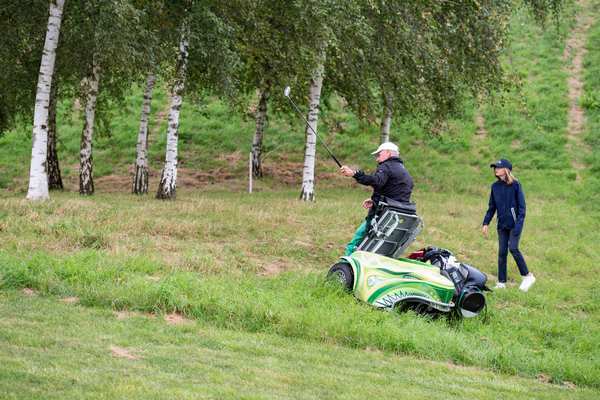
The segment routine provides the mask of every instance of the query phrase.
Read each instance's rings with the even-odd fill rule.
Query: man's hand
[[[374,204],[372,198],[371,200],[370,198],[363,201],[362,206],[363,208],[368,209],[372,208]]]
[[[340,168],[341,173],[346,176],[351,177],[357,172],[353,170],[349,167],[345,165]]]
[[[482,232],[485,238],[486,237],[488,236],[488,225],[483,225],[482,228]]]

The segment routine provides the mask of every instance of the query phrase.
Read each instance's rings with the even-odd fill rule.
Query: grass
[[[534,380],[495,374],[482,370],[394,355],[374,350],[355,350],[328,344],[320,344],[268,334],[256,334],[219,329],[201,322],[190,321],[179,325],[170,325],[161,319],[162,315],[129,314],[119,319],[109,310],[62,303],[55,297],[24,296],[17,291],[0,291],[0,322],[3,328],[0,334],[0,390],[4,399],[123,398],[234,399],[269,399],[292,398],[301,399],[387,397],[393,393],[396,398],[462,399],[466,397],[481,399],[578,399],[593,398],[597,393],[589,389],[571,389]]]
[[[47,294],[79,297],[83,305],[151,312],[177,312],[219,328],[245,332],[260,332],[321,343],[329,343],[361,349],[372,348],[525,376],[547,375],[555,383],[567,382],[596,388],[600,386],[598,299],[600,293],[594,283],[595,245],[600,238],[586,212],[573,208],[564,214],[564,205],[533,195],[529,197],[530,210],[522,248],[539,280],[534,290],[525,295],[514,289],[518,282],[513,265],[509,273],[511,290],[491,294],[488,321],[468,320],[456,326],[444,320],[431,321],[409,314],[397,315],[380,312],[357,302],[322,281],[327,267],[335,260],[363,213],[357,208],[363,193],[332,190],[324,191],[319,204],[306,204],[296,201],[294,192],[268,192],[242,196],[228,192],[182,193],[176,202],[145,201],[134,196],[112,194],[84,200],[73,194],[59,194],[43,205],[8,198],[0,202],[5,213],[2,219],[0,265],[2,289],[31,287]],[[451,195],[417,192],[416,200],[427,227],[414,247],[433,244],[453,249],[462,260],[472,263],[491,276],[495,274],[495,239],[481,239],[478,228],[485,205],[485,196]],[[281,273],[274,276],[262,276],[273,268]],[[564,232],[574,232],[577,236],[565,240]]]
[[[585,68],[586,144],[591,148],[581,183],[577,181],[566,146],[567,86],[562,54],[565,33],[572,27],[574,8],[569,8],[560,28],[540,31],[527,15],[517,14],[512,24],[511,73],[519,83],[518,89],[481,106],[487,135],[477,137],[476,104],[468,103],[463,114],[451,119],[442,135],[432,135],[414,120],[395,121],[391,134],[416,182],[414,197],[426,226],[412,248],[435,245],[448,248],[495,279],[497,244],[494,232],[486,241],[479,232],[491,181],[487,165],[501,156],[511,159],[527,195],[528,212],[521,248],[538,281],[528,294],[519,293],[516,266],[509,260],[509,290],[490,293],[488,318],[453,322],[380,312],[360,303],[322,279],[364,215],[358,204],[370,193],[337,176],[334,164],[319,152],[316,204],[298,201],[303,142],[301,123],[294,117],[273,115],[265,139],[269,176],[256,184],[254,195],[244,194],[247,157],[254,123],[221,102],[210,98],[197,103],[183,102],[180,138],[180,175],[177,201],[163,202],[127,195],[141,99],[134,91],[122,109],[113,111],[108,133],[96,135],[94,160],[98,194],[85,199],[72,192],[52,193],[50,202],[31,203],[24,200],[30,153],[30,128],[21,127],[0,137],[0,251],[0,363],[0,391],[16,398],[118,397],[297,398],[361,397],[401,392],[405,397],[546,398],[595,398],[600,390],[600,292],[596,283],[600,236],[598,144],[600,113],[595,101],[600,75],[600,22],[590,30]],[[369,168],[374,161],[368,154],[378,141],[377,127],[360,122],[333,98],[325,109],[320,130],[337,156],[349,164]],[[81,117],[66,100],[59,111],[59,153],[67,189],[76,190]],[[149,159],[154,175],[161,168],[164,155],[166,95],[159,87],[153,105]],[[157,314],[177,312],[193,320],[188,326],[170,327],[157,319],[141,316],[118,322],[111,314],[115,309]],[[141,360],[116,360],[107,349],[113,344],[133,349]],[[62,305],[55,299],[75,295],[83,307]],[[24,298],[16,291],[27,287],[39,291],[40,297]]]
[[[592,201],[597,204],[600,202],[600,178],[597,177],[600,172],[600,155],[598,151],[600,148],[600,19],[596,18],[596,22],[591,28],[586,45],[588,52],[584,60],[584,94],[580,103],[584,109],[587,120],[586,122],[587,130],[585,137],[585,141],[591,151],[587,151],[587,156],[585,160],[589,168],[589,172],[586,178],[589,182],[588,187]],[[597,16],[600,11],[600,5],[595,3],[594,11]]]

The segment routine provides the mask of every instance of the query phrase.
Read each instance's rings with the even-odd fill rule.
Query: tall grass
[[[583,211],[547,201],[534,195],[530,197],[531,208],[522,248],[539,281],[527,295],[516,290],[516,269],[510,266],[511,290],[489,295],[488,321],[466,320],[456,325],[443,319],[432,321],[410,314],[397,315],[374,310],[323,281],[328,266],[335,261],[354,226],[362,216],[358,206],[362,194],[328,190],[319,205],[306,205],[295,200],[295,192],[263,193],[242,197],[227,193],[183,193],[175,203],[146,201],[122,195],[98,196],[98,200],[77,200],[77,195],[63,194],[45,204],[36,206],[17,199],[2,200],[3,215],[1,222],[0,288],[32,287],[49,294],[78,296],[85,305],[145,311],[175,311],[222,328],[253,332],[263,332],[359,348],[372,348],[528,376],[544,373],[557,382],[567,381],[597,387],[600,382],[598,342],[598,304],[600,292],[594,283],[595,247],[599,236]],[[426,244],[446,246],[493,277],[495,270],[495,242],[481,239],[478,228],[486,199],[475,195],[447,196],[435,193],[419,193],[416,200],[428,226],[414,247]],[[282,270],[274,276],[263,276],[273,264]]]

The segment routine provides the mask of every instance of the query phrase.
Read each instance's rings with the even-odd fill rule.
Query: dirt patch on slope
[[[265,264],[262,268],[262,272],[261,270],[260,275],[269,276],[273,276],[277,275],[286,270],[289,269],[288,264],[282,260],[276,260]]]
[[[189,324],[193,321],[192,320],[185,318],[182,314],[178,313],[171,313],[164,316],[164,320],[170,325],[180,325]]]
[[[580,171],[586,167],[581,160],[581,150],[588,151],[581,137],[585,124],[585,115],[583,109],[579,104],[579,100],[583,93],[583,82],[582,78],[583,64],[583,60],[587,52],[586,43],[587,34],[594,21],[593,14],[590,8],[587,0],[579,0],[578,5],[582,8],[576,18],[576,23],[566,43],[563,55],[563,61],[568,62],[567,71],[569,75],[567,83],[568,87],[569,110],[568,114],[567,135],[568,142],[567,146],[572,158],[572,166],[576,172],[578,182],[581,178]]]
[[[475,138],[479,140],[483,140],[487,138],[488,134],[488,133],[485,127],[485,119],[483,115],[480,110],[476,110],[475,117],[475,122],[477,129],[476,133]]]
[[[23,295],[28,296],[26,297],[31,297],[39,295],[37,294],[39,293],[35,290],[30,288],[24,288],[22,291]]]
[[[141,357],[134,354],[131,350],[124,348],[116,346],[111,346],[110,348],[111,352],[114,357],[123,358],[131,360],[139,360]]]
[[[68,297],[62,298],[59,300],[63,303],[68,304],[74,304],[79,303],[80,298],[73,296],[72,297]]]
[[[245,167],[247,162],[240,151],[220,155],[216,158],[220,161],[224,161],[228,164],[208,170],[200,170],[188,168],[180,165],[177,169],[177,188],[200,189],[215,185],[221,185],[229,190],[240,191],[246,191],[248,183],[248,171]],[[258,184],[264,181],[271,183],[288,186],[297,186],[299,191],[302,181],[303,163],[285,160],[271,160],[263,164],[264,178],[254,180],[256,189]],[[134,166],[129,165],[126,172],[112,174],[93,178],[96,193],[131,193],[133,180]],[[317,187],[317,196],[319,184],[328,187],[347,187],[351,181],[339,174],[337,166],[331,162],[317,163],[315,180]],[[79,191],[78,172],[79,164],[73,166],[73,173],[63,177],[65,190],[75,192]],[[159,183],[162,165],[156,165],[160,168],[149,167],[148,171],[149,189],[149,195],[154,195]]]

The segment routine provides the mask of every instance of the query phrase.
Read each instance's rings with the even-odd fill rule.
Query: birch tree
[[[159,199],[175,199],[176,193],[177,167],[178,139],[179,119],[183,93],[185,87],[186,77],[186,70],[188,59],[188,39],[189,33],[187,23],[184,21],[181,31],[181,37],[179,43],[179,50],[175,74],[176,76],[171,91],[167,133],[167,142],[165,162],[161,175],[156,197]]]
[[[174,30],[178,35],[179,48],[170,91],[170,104],[168,120],[166,153],[156,198],[161,199],[175,199],[177,184],[178,146],[180,112],[184,94],[192,100],[201,101],[201,93],[208,92],[225,96],[233,93],[234,84],[231,71],[237,67],[237,56],[232,47],[232,31],[226,20],[225,10],[227,5],[217,1],[208,0],[203,2],[187,1],[175,4],[167,2],[169,8],[167,14],[179,28]]]
[[[383,114],[381,119],[380,130],[380,144],[385,143],[390,141],[390,130],[392,121],[393,109],[393,96],[389,93],[382,92],[383,100]]]
[[[323,7],[320,1],[306,0],[299,2],[283,2],[276,0],[232,0],[223,5],[229,21],[235,32],[236,48],[242,64],[237,77],[241,91],[245,93],[259,91],[259,102],[255,116],[255,128],[252,143],[252,167],[254,176],[259,177],[263,175],[262,156],[269,109],[287,109],[288,105],[282,94],[283,87],[290,85],[307,92],[307,83],[317,63],[321,35],[315,35],[314,29],[313,10]]]
[[[148,125],[153,92],[156,80],[156,76],[153,71],[148,73],[143,97],[142,108],[140,119],[140,123],[136,148],[136,157],[134,177],[132,191],[135,194],[146,194],[148,191]]]
[[[49,110],[48,136],[47,155],[47,161],[46,161],[48,177],[48,185],[50,190],[63,190],[63,184],[61,176],[58,156],[57,151],[57,131],[56,116],[58,84],[57,79],[55,82],[52,86],[50,95]]]
[[[35,105],[32,140],[32,153],[30,171],[29,190],[28,188],[27,199],[32,200],[44,200],[49,198],[48,189],[48,181],[46,167],[46,162],[48,134],[48,116],[49,100],[52,83],[56,51],[59,39],[64,4],[64,0],[51,0],[49,12],[48,25],[39,75]]]
[[[269,80],[266,82],[259,91],[259,100],[255,116],[255,131],[253,139],[251,153],[252,151],[252,172],[255,177],[263,177],[263,172],[261,160],[262,154],[262,148],[264,133],[266,129],[268,121],[267,108],[268,110],[268,100],[270,95],[271,85]]]
[[[109,128],[110,109],[123,102],[126,95],[146,64],[145,44],[148,33],[146,26],[140,23],[143,10],[136,9],[130,0],[114,0],[109,2],[100,0],[91,0],[84,2],[73,2],[65,15],[64,26],[64,35],[59,51],[62,62],[57,66],[61,84],[61,91],[79,99],[83,106],[79,159],[79,191],[81,195],[91,195],[95,192],[94,177],[94,138],[100,134],[108,134]],[[111,107],[106,106],[110,101]]]
[[[147,61],[142,64],[145,79],[142,105],[140,115],[140,121],[137,135],[136,156],[134,163],[134,172],[132,182],[132,194],[148,194],[149,165],[148,160],[149,120],[154,90],[158,76],[161,72],[161,67],[169,64],[172,44],[172,31],[176,31],[181,22],[169,17],[169,3],[164,0],[143,0],[136,3],[143,12],[141,24],[149,33],[144,43],[144,50]],[[164,70],[170,71],[169,67]]]
[[[326,56],[325,47],[323,44],[319,62],[313,73],[310,81],[309,96],[309,107],[307,115],[308,126],[305,129],[305,138],[306,136],[302,186],[300,198],[305,201],[315,201],[315,173],[316,151],[316,144],[317,138],[315,133],[319,127],[317,126],[320,107],[320,101],[324,75],[324,64]]]
[[[81,136],[80,147],[79,193],[82,195],[91,195],[94,193],[93,172],[93,162],[92,147],[95,122],[96,106],[99,88],[100,74],[100,69],[97,63],[97,57],[94,57],[90,72],[82,81],[82,91],[85,95],[84,116],[84,124]]]
[[[347,2],[342,8],[336,1],[319,1],[307,7],[307,18],[313,30],[313,37],[317,40],[315,66],[310,77],[310,82],[308,92],[308,100],[309,104],[307,118],[308,124],[305,128],[305,149],[300,198],[305,201],[315,201],[315,193],[316,175],[315,170],[317,151],[316,145],[320,107],[327,55],[327,49],[331,47],[337,47],[339,41],[346,39],[342,32],[350,23],[355,30],[362,30],[361,23],[355,23],[360,10],[356,6],[357,2]]]

